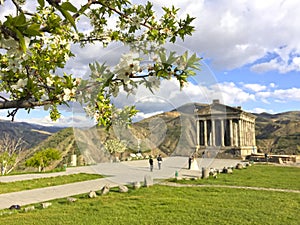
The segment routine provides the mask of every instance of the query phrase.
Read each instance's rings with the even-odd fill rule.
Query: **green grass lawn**
[[[0,182],[0,194],[19,191],[28,190],[45,187],[60,185],[64,184],[77,182],[95,179],[102,178],[103,176],[96,174],[90,174],[80,173],[78,174],[66,175],[54,177],[46,178],[42,178],[30,180],[11,182],[8,183]]]
[[[174,187],[155,185],[149,188],[142,188],[138,190],[129,189],[129,193],[119,193],[115,188],[107,195],[89,199],[86,194],[75,197],[79,200],[71,204],[65,199],[52,200],[52,206],[46,209],[41,209],[40,204],[35,204],[36,210],[28,212],[4,210],[0,212],[0,224],[16,224],[20,225],[31,224],[53,225],[60,224],[84,224],[88,225],[99,224],[143,224],[147,225],[156,224],[166,225],[171,224],[246,224],[280,224],[298,225],[300,220],[300,193],[295,193],[260,190],[234,189],[223,187]],[[179,181],[195,184],[199,183],[229,185],[281,188],[293,190],[299,190],[300,168],[263,165],[256,165],[242,170],[234,170],[233,174],[222,174],[216,179],[185,181]]]
[[[138,190],[132,190],[128,193],[111,192],[105,196],[99,196],[94,199],[89,199],[84,195],[78,196],[78,201],[74,203],[69,203],[64,199],[53,201],[53,205],[46,209],[37,209],[31,212],[15,213],[11,215],[2,215],[0,218],[0,224],[20,224],[18,225],[33,224],[53,225],[60,224],[86,224],[90,225],[97,224],[143,224],[147,225],[156,224],[263,224],[299,224],[300,218],[299,210],[300,204],[300,194],[265,191],[240,190],[224,188],[176,187],[171,187],[156,185],[149,188],[142,188]]]
[[[212,178],[206,179],[184,180],[180,180],[175,182],[181,183],[196,184],[216,184],[220,185],[241,186],[259,187],[283,189],[300,190],[300,167],[287,167],[271,165],[264,165],[256,164],[258,165],[251,166],[241,170],[237,169],[233,170],[233,174],[219,174],[216,179]],[[172,178],[171,181],[174,181]]]

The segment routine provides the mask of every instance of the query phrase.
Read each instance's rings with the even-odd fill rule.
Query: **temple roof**
[[[236,107],[232,107],[227,105],[221,104],[218,100],[214,100],[212,104],[208,105],[205,106],[194,111],[196,112],[197,116],[225,116],[223,115],[230,116],[234,116],[239,117],[242,115],[253,118],[256,118],[256,116],[252,114],[242,110],[240,106]]]

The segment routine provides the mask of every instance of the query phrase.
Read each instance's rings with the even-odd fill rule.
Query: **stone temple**
[[[250,113],[244,111],[239,107],[231,107],[220,103],[219,100],[213,100],[213,104],[206,105],[195,109],[194,113],[196,121],[196,151],[202,151],[203,153],[216,151],[219,153],[225,153],[227,152],[243,158],[252,153],[257,153],[255,134],[255,122],[256,116]]]

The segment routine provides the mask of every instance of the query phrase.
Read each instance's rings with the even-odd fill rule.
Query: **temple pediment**
[[[256,151],[255,130],[255,120],[256,116],[242,110],[241,107],[233,107],[222,104],[220,104],[218,100],[214,100],[212,104],[203,107],[196,110],[195,111],[196,120],[197,124],[197,146],[201,149],[211,148],[230,149],[239,150],[241,156],[243,156]]]
[[[213,102],[213,103],[202,108],[197,110],[196,113],[196,115],[201,117],[202,116],[222,116],[226,117],[235,116],[240,117],[242,114],[247,116],[251,118],[257,118],[253,114],[246,112],[241,109],[241,107],[233,107],[222,104],[221,104],[218,102]]]

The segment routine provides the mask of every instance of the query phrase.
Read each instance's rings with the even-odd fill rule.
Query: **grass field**
[[[52,201],[53,205],[46,209],[41,209],[38,203],[36,206],[36,210],[28,212],[16,212],[9,215],[7,211],[3,211],[0,217],[0,224],[41,224],[45,225],[64,224],[84,224],[88,225],[99,224],[143,224],[147,225],[156,224],[214,224],[285,224],[298,225],[300,220],[299,207],[300,209],[300,194],[296,193],[255,190],[193,186],[195,187],[172,187],[159,185],[155,185],[149,188],[142,188],[138,190],[131,190],[127,193],[119,193],[115,188],[107,195],[98,197],[90,200],[86,194],[75,197],[79,199],[75,203],[70,203],[65,199],[60,199]],[[187,183],[197,184],[194,182],[221,182],[217,184],[248,186],[253,185],[260,187],[281,188],[299,190],[299,168],[285,167],[277,167],[261,165],[256,166],[242,170],[234,170],[233,175],[227,174],[225,178],[220,177],[216,180],[198,181],[183,181]],[[265,171],[264,175],[254,181],[249,181],[249,177],[254,177],[263,172]],[[291,182],[290,186],[283,182]],[[275,181],[270,184],[273,179]]]
[[[46,178],[42,178],[30,180],[11,182],[8,183],[0,182],[0,194],[19,191],[35,189],[36,188],[40,188],[65,184],[89,180],[102,178],[103,176],[96,174],[88,174],[80,173],[78,174],[66,175],[54,177]]]
[[[206,179],[184,180],[177,181],[175,182],[186,184],[214,184],[236,186],[246,186],[255,187],[274,188],[285,189],[300,190],[300,167],[285,167],[273,165],[262,165],[258,164],[254,166],[247,167],[247,169],[237,170],[238,169],[233,170],[233,174],[219,174],[217,179],[212,178]]]

